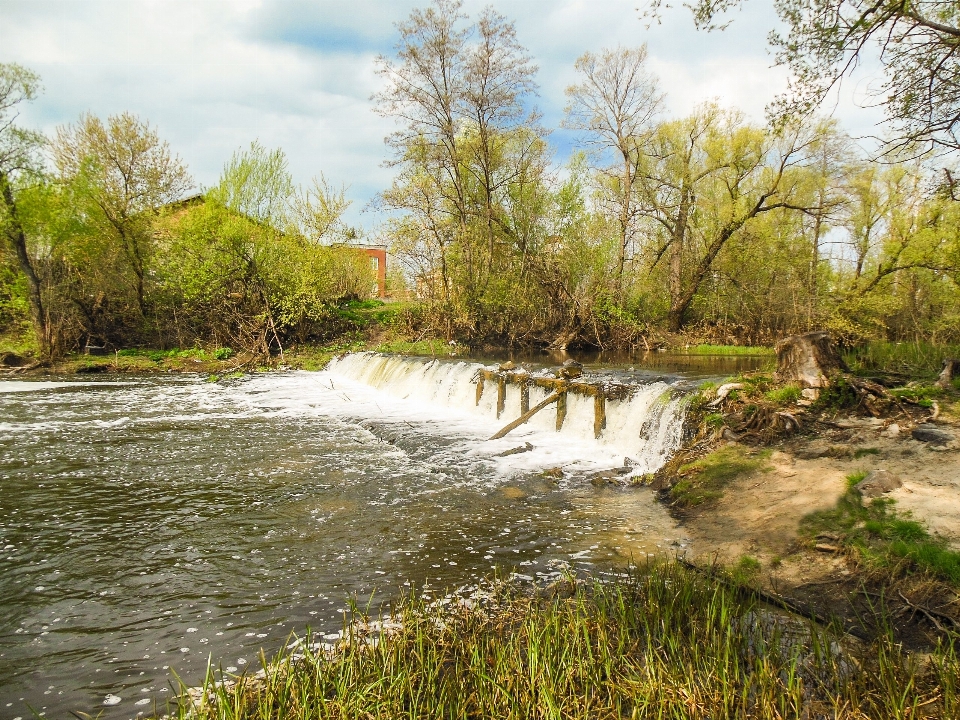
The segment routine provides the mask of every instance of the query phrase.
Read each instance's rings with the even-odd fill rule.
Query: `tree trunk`
[[[19,266],[27,281],[28,296],[31,314],[42,357],[49,357],[51,350],[50,333],[43,306],[40,283],[27,251],[25,234],[17,212],[17,208],[8,176],[0,171],[0,190],[7,213],[7,236],[16,254]]]
[[[805,388],[824,388],[830,386],[829,376],[846,369],[829,333],[825,331],[815,331],[799,335],[787,337],[779,342],[776,347],[778,365],[775,380],[781,383],[796,383]]]

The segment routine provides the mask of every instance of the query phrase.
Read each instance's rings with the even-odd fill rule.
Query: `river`
[[[70,711],[123,719],[162,710],[173,694],[172,671],[191,684],[201,681],[208,661],[232,673],[256,666],[261,647],[269,654],[282,648],[292,633],[339,631],[350,599],[374,609],[410,586],[441,592],[497,570],[537,577],[571,568],[592,569],[683,549],[683,533],[647,488],[592,486],[589,473],[629,463],[635,474],[656,470],[680,440],[684,395],[700,376],[725,374],[726,366],[691,368],[588,366],[590,377],[636,383],[634,398],[608,406],[608,427],[599,441],[592,436],[592,415],[575,401],[561,433],[548,410],[498,442],[485,440],[517,414],[518,398],[508,392],[506,417],[497,420],[491,392],[475,405],[474,363],[355,355],[334,362],[324,373],[278,372],[212,382],[194,376],[162,375],[0,381],[0,718],[67,717]],[[527,443],[534,449],[504,457],[498,454]],[[562,467],[563,478],[544,477],[543,470]],[[762,361],[738,358],[732,370]]]

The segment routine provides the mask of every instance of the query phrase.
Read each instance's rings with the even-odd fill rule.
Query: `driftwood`
[[[555,392],[540,403],[503,428],[494,435],[489,438],[489,440],[500,439],[516,428],[525,423],[541,410],[553,403],[558,401],[565,393],[559,392]]]
[[[718,407],[729,394],[735,390],[744,389],[744,383],[727,383],[720,386],[717,392],[717,396],[713,401],[708,404],[708,407]]]
[[[780,341],[776,346],[777,362],[776,381],[782,383],[797,383],[803,388],[823,388],[829,386],[829,376],[845,369],[843,362],[835,346],[829,333],[822,330],[788,337]]]
[[[955,374],[960,367],[960,360],[956,359],[948,358],[943,361],[943,366],[935,386],[942,389],[947,389],[951,384]]]

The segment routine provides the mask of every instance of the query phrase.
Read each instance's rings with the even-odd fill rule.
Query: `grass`
[[[769,391],[765,393],[765,398],[778,406],[793,405],[801,398],[801,388],[795,384],[789,384],[779,388]]]
[[[775,355],[774,349],[769,347],[722,345],[701,344],[692,346],[685,346],[675,349],[678,354],[725,356],[770,356]]]
[[[180,704],[168,710],[177,720],[286,720],[366,718],[417,720],[456,718],[529,720],[653,718],[689,719],[714,718],[877,718],[958,717],[957,680],[960,664],[952,644],[940,645],[926,660],[916,661],[885,635],[865,647],[846,644],[833,631],[763,609],[749,591],[732,584],[720,584],[673,562],[636,568],[625,576],[583,583],[565,580],[536,592],[512,583],[491,585],[486,595],[471,602],[430,603],[424,597],[406,597],[394,608],[389,631],[380,632],[359,613],[345,627],[345,641],[330,651],[310,638],[269,660],[262,658],[262,678],[252,672],[238,677],[211,670],[201,691],[181,695]]]
[[[724,487],[731,481],[745,474],[769,469],[765,462],[773,451],[766,450],[750,454],[742,447],[735,446],[720,448],[697,460],[679,467],[677,473],[681,478],[670,490],[671,498],[675,504],[685,507],[695,506],[721,497]]]
[[[459,345],[450,345],[442,339],[430,339],[417,341],[395,340],[382,343],[373,349],[377,352],[409,355],[432,356],[453,356],[466,351],[467,347]]]
[[[888,391],[890,395],[898,399],[904,399],[912,402],[922,407],[928,408],[932,406],[933,400],[944,395],[944,390],[938,387],[931,385],[912,384],[905,387],[892,389]]]
[[[903,572],[919,572],[960,587],[960,553],[950,550],[944,541],[931,535],[923,524],[896,510],[892,499],[882,497],[865,501],[853,487],[868,475],[864,471],[847,475],[848,490],[833,509],[815,513],[803,519],[801,529],[807,536],[814,537],[817,533],[826,531],[840,534],[842,545],[868,565]]]
[[[934,378],[939,373],[944,359],[952,357],[960,357],[960,345],[938,345],[925,342],[874,342],[863,346],[851,349],[843,353],[844,360],[853,371],[859,373],[885,373],[900,374],[918,378]]]

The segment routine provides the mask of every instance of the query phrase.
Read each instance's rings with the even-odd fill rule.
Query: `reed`
[[[917,378],[933,378],[938,374],[945,358],[960,357],[960,345],[942,345],[923,342],[874,342],[863,346],[851,349],[843,353],[844,362],[855,372],[864,373],[892,373]]]
[[[676,352],[680,354],[715,356],[773,356],[775,353],[772,347],[762,346],[713,345],[709,344],[702,344],[698,345],[691,345],[678,348]]]
[[[492,583],[482,597],[439,604],[414,595],[402,598],[394,608],[389,631],[374,632],[367,618],[356,612],[345,628],[345,641],[332,652],[308,638],[271,659],[264,658],[261,674],[235,677],[209,671],[205,686],[170,709],[172,717],[227,720],[281,718],[508,718],[513,720],[576,718],[960,718],[956,686],[960,665],[952,644],[943,644],[921,661],[908,657],[887,634],[868,647],[843,639],[831,628],[822,628],[761,606],[749,592],[733,583],[719,583],[675,563],[655,563],[614,578],[578,583],[568,578],[538,591],[512,583]]]

